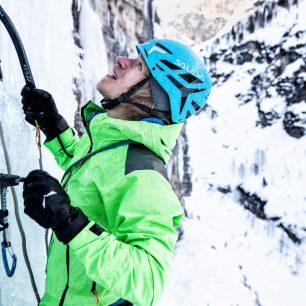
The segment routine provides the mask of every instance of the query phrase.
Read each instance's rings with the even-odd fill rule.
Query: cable
[[[10,187],[12,193],[14,206],[14,210],[17,223],[21,238],[23,255],[29,274],[31,282],[32,287],[37,300],[38,304],[40,303],[40,298],[32,270],[27,251],[26,240],[25,232],[24,231],[20,217],[19,212],[17,196],[14,187]],[[0,136],[3,148],[6,165],[8,174],[11,174],[11,167],[8,153],[5,142],[3,130],[2,125],[0,120]]]
[[[39,153],[39,166],[40,170],[43,170],[42,156],[41,139],[41,129],[37,121],[35,119],[36,131],[36,142],[38,147]],[[48,258],[48,249],[49,241],[48,237],[49,235],[49,231],[50,230],[46,229],[45,234],[45,241],[46,255]]]

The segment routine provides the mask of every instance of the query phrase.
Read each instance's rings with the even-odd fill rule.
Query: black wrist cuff
[[[101,226],[96,223],[94,225],[89,228],[89,230],[98,236],[99,236],[105,231]]]
[[[60,228],[57,228],[53,229],[53,230],[59,241],[64,242],[62,243],[67,244],[85,228],[89,223],[90,222],[87,217],[79,208],[73,208],[73,212],[65,224],[61,225]]]
[[[51,126],[46,126],[44,130],[43,131],[45,134],[48,141],[49,139],[49,141],[55,138],[59,135],[64,131],[69,128],[69,126],[67,122],[63,116],[59,115],[59,116],[56,121],[55,119],[56,124]]]

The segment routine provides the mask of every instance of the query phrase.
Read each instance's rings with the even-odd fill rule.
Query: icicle
[[[236,35],[235,26],[233,26],[231,32],[232,38],[235,43],[236,37]]]
[[[247,216],[250,221],[250,225],[253,229],[255,224],[256,219],[255,215],[251,212],[248,211],[248,215]]]
[[[81,4],[82,0],[78,0],[77,7],[78,12],[79,12],[81,8]]]
[[[270,22],[272,20],[273,16],[273,10],[272,5],[270,2],[266,7],[267,11],[266,9],[266,15],[265,20],[266,18],[267,22]]]
[[[301,252],[299,248],[295,247],[293,251],[295,252],[294,262],[294,266],[292,270],[292,274],[297,275],[299,270],[300,270],[300,268],[303,264],[303,260],[301,259],[302,255],[301,253],[300,255]]]
[[[247,30],[251,33],[253,33],[255,29],[254,17],[255,16],[251,15],[248,21],[248,23]]]

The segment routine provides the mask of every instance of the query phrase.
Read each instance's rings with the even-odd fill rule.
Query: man
[[[28,175],[24,184],[24,198],[25,212],[43,227],[52,229],[54,233],[50,243],[46,276],[46,290],[40,305],[46,306],[63,305],[140,305],[145,306],[154,305],[162,294],[170,268],[177,236],[176,229],[183,218],[183,210],[168,180],[165,167],[181,129],[183,121],[200,110],[207,100],[211,87],[211,82],[201,59],[187,46],[171,40],[153,40],[137,46],[139,56],[135,59],[118,56],[113,71],[98,82],[97,89],[103,95],[102,108],[91,102],[82,108],[82,117],[87,133],[78,139],[63,117],[59,114],[51,95],[43,90],[24,88],[22,92],[22,102],[27,121],[34,125],[39,124],[47,137],[45,144],[51,151],[60,167],[66,171],[61,183],[45,172],[37,170]]]

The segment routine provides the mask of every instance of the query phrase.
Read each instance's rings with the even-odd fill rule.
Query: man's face
[[[147,66],[141,56],[139,56],[135,59],[131,59],[127,57],[119,56],[116,59],[116,63],[112,71],[100,80],[97,85],[97,89],[105,98],[114,99],[118,97],[123,93],[127,92],[131,88],[149,75],[149,71]]]

